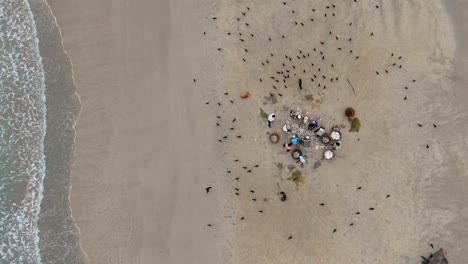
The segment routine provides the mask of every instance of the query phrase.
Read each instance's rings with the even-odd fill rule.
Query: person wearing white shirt
[[[277,116],[273,113],[272,113],[268,116],[268,120],[267,123],[270,128],[271,128],[271,123],[275,121],[276,117]]]

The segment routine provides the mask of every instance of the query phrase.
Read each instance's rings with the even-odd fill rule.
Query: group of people
[[[302,119],[303,123],[308,125],[308,129],[311,130],[318,127],[318,122],[315,120],[309,120],[309,118],[307,117],[301,118],[303,117],[299,114],[295,113],[292,111],[291,110],[290,115],[291,117],[295,119]],[[268,117],[267,120],[267,124],[269,128],[271,128],[271,124],[276,120],[276,116],[275,113],[271,113]],[[283,127],[283,131],[287,132],[288,133],[291,131],[287,125],[286,125],[284,126]]]
[[[308,130],[313,130],[313,129],[318,127],[318,122],[315,120],[310,120],[309,122],[308,117],[301,118],[303,117],[299,114],[296,114],[291,111],[290,116],[295,119],[302,119],[303,123],[308,125]],[[288,152],[292,151],[294,146],[298,146],[300,142],[300,140],[296,134],[294,134],[291,138],[289,143],[286,143],[282,146],[285,147],[287,152]],[[275,113],[271,113],[267,118],[267,124],[270,129],[272,124],[276,119],[276,115]],[[297,162],[301,162],[303,164],[307,163],[307,156],[300,154]],[[287,124],[283,126],[283,131],[289,134],[291,131],[290,127]]]

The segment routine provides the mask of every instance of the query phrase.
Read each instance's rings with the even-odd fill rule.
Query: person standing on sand
[[[311,120],[308,125],[308,130],[312,130],[318,126],[318,124],[316,120]]]
[[[295,146],[299,144],[299,137],[298,139],[297,135],[293,135],[293,137],[291,139],[291,143],[294,147]]]
[[[272,121],[273,122],[274,122],[276,118],[275,114],[273,113],[272,113],[268,116],[268,120],[267,123],[270,128],[271,128]]]
[[[291,151],[292,150],[291,145],[292,147],[292,143],[285,143],[283,146],[285,147],[287,152]]]

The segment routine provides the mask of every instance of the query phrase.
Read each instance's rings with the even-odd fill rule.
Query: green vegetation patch
[[[359,118],[355,117],[356,118],[348,118],[349,124],[350,122],[351,127],[349,131],[350,132],[359,132],[359,130],[361,126],[361,124]]]
[[[304,180],[304,179],[302,175],[302,172],[298,170],[295,170],[288,179],[289,180],[295,183],[296,185],[297,186],[305,181]]]

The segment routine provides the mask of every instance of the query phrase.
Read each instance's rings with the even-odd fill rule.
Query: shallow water
[[[37,222],[40,205],[43,194],[43,183],[45,167],[44,147],[43,143],[46,129],[46,115],[44,73],[39,52],[36,28],[28,1],[2,0],[0,4],[0,258],[3,263],[40,263],[39,243]]]

